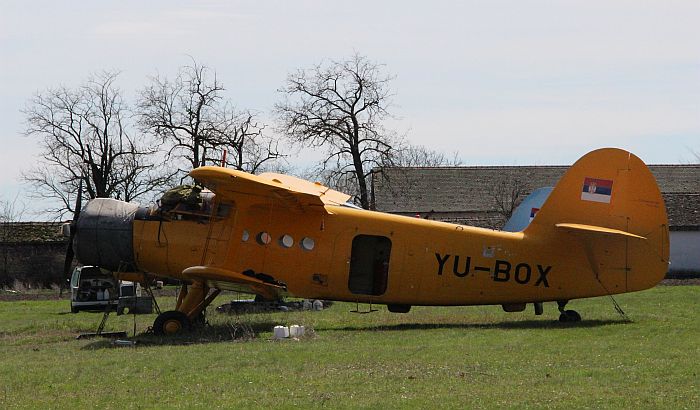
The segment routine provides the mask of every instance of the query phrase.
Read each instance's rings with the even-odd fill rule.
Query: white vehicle
[[[109,309],[119,314],[123,313],[125,307],[130,309],[130,313],[141,313],[132,311],[134,307],[133,301],[141,299],[141,286],[137,283],[126,281],[120,281],[114,278],[112,272],[93,266],[82,266],[74,269],[70,282],[71,292],[71,313],[82,311],[103,312]],[[138,306],[143,308],[143,304]]]

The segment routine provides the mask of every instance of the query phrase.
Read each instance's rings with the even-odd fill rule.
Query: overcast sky
[[[356,52],[385,65],[386,71],[396,76],[391,86],[395,94],[393,112],[399,118],[390,125],[399,132],[406,132],[412,142],[447,152],[458,151],[465,164],[569,164],[591,149],[612,145],[633,151],[648,163],[697,163],[692,151],[700,152],[700,0],[622,1],[348,1],[0,1],[0,199],[11,199],[22,190],[18,173],[36,161],[36,141],[21,136],[24,118],[20,111],[34,93],[58,85],[76,86],[98,69],[122,70],[118,85],[131,97],[156,73],[172,76],[179,66],[190,63],[189,55],[214,69],[237,107],[259,111],[272,124],[271,108],[279,96],[276,92],[290,71],[330,59],[342,59]]]

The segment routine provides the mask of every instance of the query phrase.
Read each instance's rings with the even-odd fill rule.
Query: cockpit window
[[[157,207],[152,208],[149,213],[149,217],[182,220],[194,220],[202,223],[206,223],[212,218],[219,219],[227,217],[230,213],[233,205],[229,203],[217,203],[214,193],[198,186],[188,185],[181,185],[167,191],[160,199],[157,203]]]
[[[349,201],[342,204],[342,206],[357,209],[362,209],[362,208]]]

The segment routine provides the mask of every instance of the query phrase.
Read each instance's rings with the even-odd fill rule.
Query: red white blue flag
[[[534,208],[534,206],[531,210],[529,220],[531,223],[534,218],[536,214],[539,210],[539,208]]]
[[[613,183],[612,180],[599,179],[586,177],[583,186],[581,196],[582,200],[605,203],[610,203]]]

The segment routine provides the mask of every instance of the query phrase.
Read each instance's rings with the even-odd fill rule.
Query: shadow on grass
[[[556,321],[536,320],[494,322],[495,323],[405,323],[389,325],[348,326],[340,327],[331,327],[317,326],[312,330],[316,333],[324,331],[390,331],[431,330],[442,329],[485,330],[492,329],[511,330],[534,329],[561,329],[592,328],[604,326],[629,324],[633,322],[621,319],[617,320],[584,320],[580,322],[574,322],[564,323]],[[186,333],[168,336],[159,336],[145,333],[123,339],[135,343],[133,347],[162,346],[196,345],[237,341],[246,341],[258,338],[260,333],[269,332],[278,323],[270,321],[263,321],[252,323],[239,322],[227,324],[216,324],[198,328]],[[116,345],[109,339],[99,339],[82,347],[82,350],[94,350],[118,347],[124,347]]]
[[[519,321],[509,321],[489,323],[406,323],[390,325],[357,326],[335,327],[316,327],[315,331],[394,331],[417,330],[450,329],[499,329],[503,330],[516,329],[557,329],[580,328],[592,328],[611,325],[622,325],[634,323],[630,321],[620,319],[618,320],[584,320],[580,322],[572,322],[564,323],[556,321],[531,320]]]
[[[160,336],[146,333],[138,334],[134,337],[129,337],[121,340],[136,342],[132,347],[163,346],[192,345],[238,341],[245,341],[257,338],[260,333],[269,332],[278,323],[272,322],[258,322],[256,323],[238,323],[207,325],[207,326],[196,328],[191,331],[180,334],[167,336]],[[94,350],[118,347],[123,347],[125,346],[115,345],[111,339],[96,339],[96,340],[82,347],[81,350]]]

